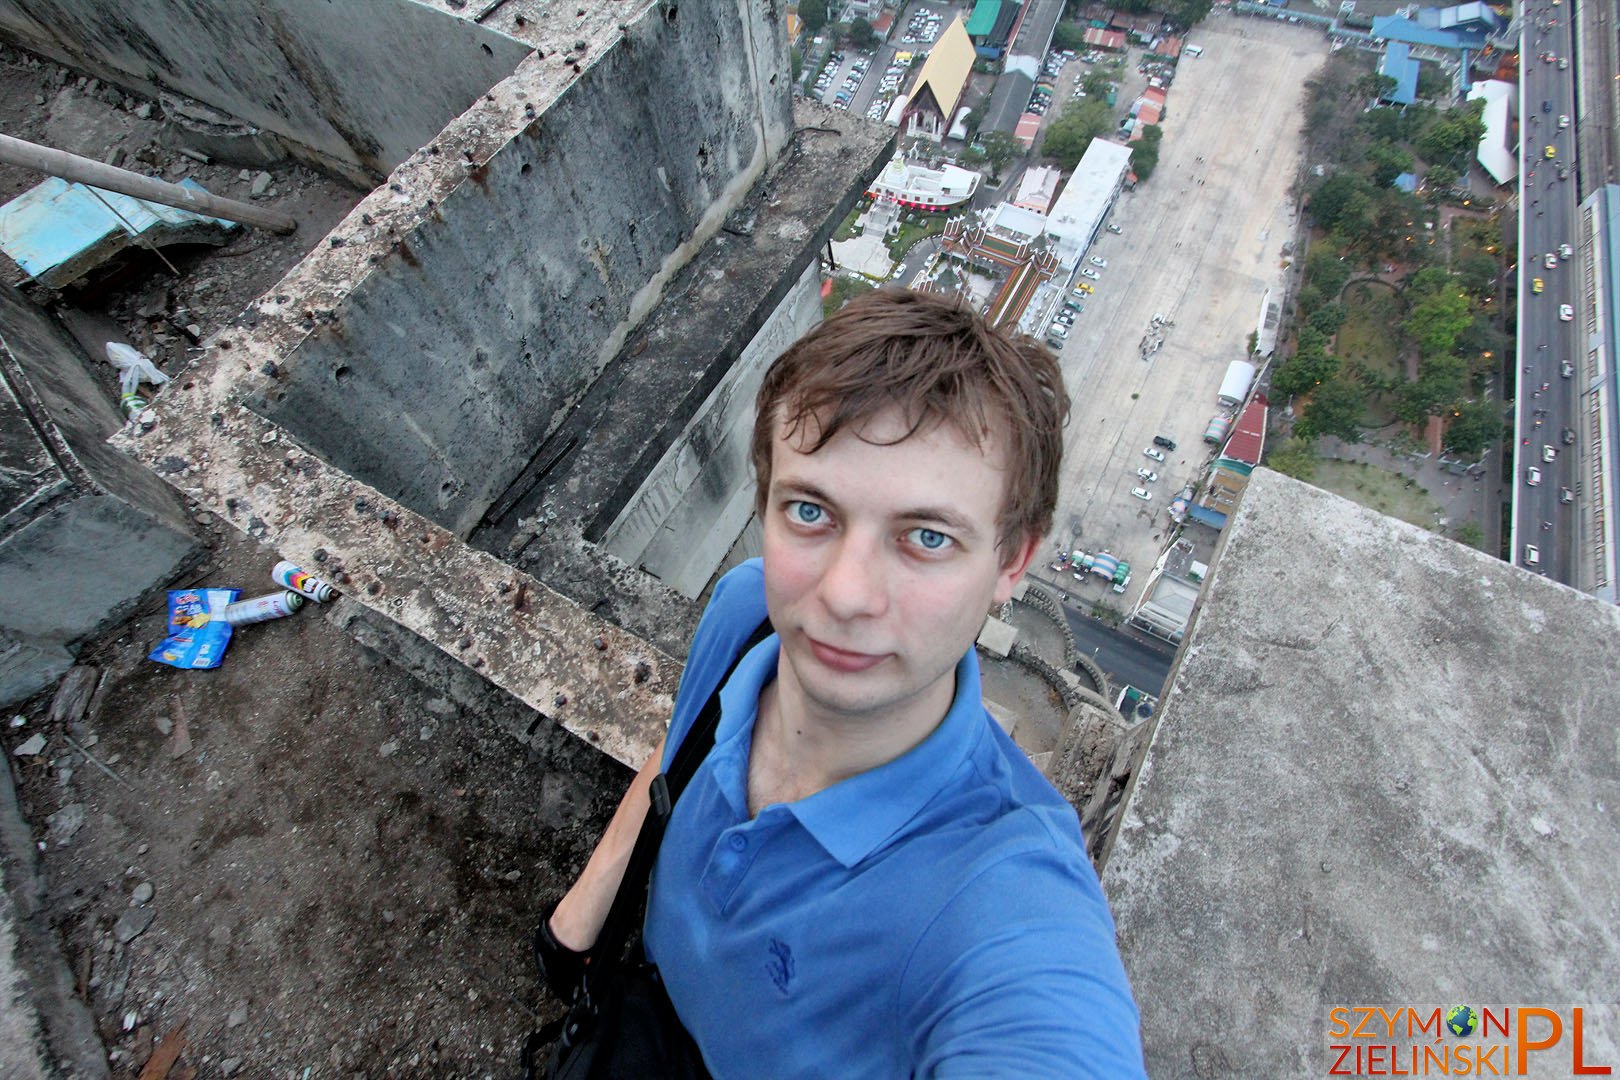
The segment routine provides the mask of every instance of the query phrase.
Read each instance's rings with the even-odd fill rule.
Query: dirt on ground
[[[19,798],[41,846],[52,920],[119,1077],[137,1077],[163,1038],[181,1029],[187,1046],[176,1067],[207,1077],[496,1077],[513,1075],[520,1037],[559,1009],[538,989],[529,953],[539,911],[573,878],[628,779],[627,771],[545,721],[524,745],[509,732],[527,730],[534,713],[491,690],[487,700],[465,708],[440,695],[340,631],[331,607],[312,604],[290,618],[238,629],[218,670],[180,671],[146,659],[165,633],[164,611],[155,605],[80,656],[98,686],[82,720],[50,723],[48,693],[17,711],[6,745],[43,732],[48,749],[17,761]],[[268,592],[274,555],[232,531],[217,531],[210,561],[176,587],[209,585]]]
[[[291,618],[239,629],[217,671],[180,671],[146,659],[166,629],[161,597],[120,629],[81,650],[79,706],[53,718],[50,692],[6,713],[4,745],[42,858],[51,920],[119,1078],[511,1077],[521,1037],[561,1008],[538,990],[529,945],[543,905],[572,879],[629,778],[627,771],[543,720],[524,740],[536,714],[492,689],[484,700],[457,704],[346,636],[332,607],[311,604]],[[171,148],[161,106],[11,47],[0,52],[0,131],[172,180],[191,175],[211,191],[293,214],[300,228],[287,238],[246,228],[225,247],[165,248],[168,265],[150,253],[128,252],[78,288],[27,291],[79,335],[114,401],[117,374],[92,347],[102,338],[124,337],[174,376],[197,345],[269,290],[365,193],[293,162],[244,171],[234,164],[197,161]],[[267,594],[276,555],[190,507],[209,559],[173,587],[220,586]],[[43,177],[0,165],[0,203],[28,189]],[[17,757],[10,752],[38,733],[46,738],[42,753]],[[0,277],[19,285],[22,271],[0,258]]]

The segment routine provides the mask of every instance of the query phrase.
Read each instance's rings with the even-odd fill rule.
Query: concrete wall
[[[90,377],[78,346],[15,289],[0,289],[0,541],[0,702],[17,699],[45,686],[71,662],[71,645],[128,614],[147,592],[168,582],[198,551],[173,493],[157,476],[109,448],[104,441],[122,421],[105,390]]]
[[[418,223],[398,236],[397,257],[364,274],[287,360],[286,376],[252,406],[335,464],[465,537],[620,349],[630,329],[651,310],[665,281],[689,259],[786,146],[791,130],[789,99],[768,84],[786,69],[785,45],[739,18],[737,9],[717,4],[682,6],[677,22],[651,10],[593,59],[544,113],[463,173],[464,179]],[[516,81],[553,61],[536,58],[523,64]]]
[[[806,269],[795,288],[656,467],[608,530],[601,544],[611,554],[652,574],[668,587],[692,599],[701,595],[754,513],[755,485],[748,458],[754,418],[754,401],[766,369],[785,349],[821,320],[820,271],[814,263]]]
[[[529,49],[527,43],[414,0],[163,0],[0,0],[0,36],[114,83],[154,96],[162,89],[184,94],[284,137],[309,159],[353,179],[383,177],[516,66]]]

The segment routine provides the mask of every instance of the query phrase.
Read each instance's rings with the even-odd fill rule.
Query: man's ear
[[[1008,557],[999,571],[993,601],[995,605],[1003,604],[1010,598],[1015,587],[1033,561],[1040,542],[1040,536],[1029,535],[1007,549]]]

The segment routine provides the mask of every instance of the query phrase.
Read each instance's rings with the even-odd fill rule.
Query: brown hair
[[[907,421],[907,437],[946,422],[977,448],[991,437],[1004,453],[1007,475],[996,543],[1009,558],[1020,541],[1049,532],[1056,503],[1063,428],[1070,407],[1058,363],[1049,351],[1028,337],[1013,337],[992,327],[961,300],[939,294],[885,288],[856,298],[785,351],[770,367],[759,390],[750,454],[757,481],[756,510],[763,514],[771,476],[772,447],[778,415],[790,437],[814,423],[816,436],[806,452],[815,453],[846,427],[858,433],[864,423],[893,408]]]

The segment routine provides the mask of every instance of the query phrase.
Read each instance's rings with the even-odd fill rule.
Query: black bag
[[[709,1075],[696,1044],[680,1022],[655,967],[645,959],[638,933],[626,954],[632,926],[641,922],[651,870],[674,802],[712,748],[720,713],[719,693],[742,656],[772,632],[768,620],[759,625],[719,679],[689,733],[675,753],[669,771],[655,776],[649,791],[650,806],[618,891],[567,1016],[530,1035],[522,1051],[523,1080],[709,1080]]]

